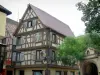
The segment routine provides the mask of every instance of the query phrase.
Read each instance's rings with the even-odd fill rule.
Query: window
[[[72,70],[70,75],[75,75],[75,71],[74,73]]]
[[[18,52],[17,55],[17,61],[20,62],[20,52]]]
[[[6,38],[4,38],[3,40],[2,38],[2,43],[5,44],[6,44]]]
[[[27,25],[27,29],[28,28],[32,27],[32,21],[28,21]]]
[[[15,62],[16,60],[16,55],[17,57],[16,52],[13,52],[13,53],[12,57],[13,55],[12,60],[13,61]]]
[[[33,73],[33,75],[43,75],[41,70],[34,70]]]
[[[66,70],[65,72],[64,70],[64,75],[68,75]]]
[[[52,51],[53,60],[55,60],[55,51]]]
[[[17,52],[17,61],[19,62],[24,61],[24,53],[21,52]]]
[[[90,55],[89,49],[87,52],[87,55]]]
[[[21,37],[18,37],[17,40],[17,45],[21,45]]]
[[[79,75],[81,75],[79,71],[78,74]]]
[[[41,50],[37,50],[36,53],[36,60],[40,60],[41,58]]]
[[[25,41],[23,36],[19,36],[18,38],[17,36],[17,42],[16,39],[14,40],[13,44],[17,44],[15,45],[19,46],[23,44],[24,44]]]
[[[61,75],[61,71],[56,71],[56,75]]]
[[[24,75],[24,70],[19,70],[19,75]]]
[[[36,33],[36,42],[38,42],[42,40],[42,38],[41,33],[37,32],[39,33]]]
[[[57,41],[56,34],[53,34],[52,37],[53,43],[57,43]]]
[[[36,20],[37,19],[33,20],[33,26],[36,25]]]

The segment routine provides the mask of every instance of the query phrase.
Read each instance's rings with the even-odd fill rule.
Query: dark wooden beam
[[[30,19],[23,20],[23,22],[27,22],[33,20],[38,19],[38,17],[34,17],[32,18],[28,18]]]
[[[27,35],[32,34],[43,31],[45,29],[43,28],[39,29],[33,31],[30,31],[22,33],[17,34],[16,36]]]
[[[26,48],[16,49],[16,51],[29,51],[39,49],[48,49],[48,46],[44,45],[40,46],[38,46]],[[56,50],[56,48],[55,47],[51,47],[51,48]]]

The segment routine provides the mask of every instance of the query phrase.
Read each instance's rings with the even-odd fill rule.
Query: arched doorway
[[[86,63],[83,68],[83,75],[98,75],[98,71],[97,66],[93,63]]]

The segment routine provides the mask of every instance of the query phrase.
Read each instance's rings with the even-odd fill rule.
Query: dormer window
[[[27,25],[27,29],[28,28],[32,27],[32,21],[28,21]]]

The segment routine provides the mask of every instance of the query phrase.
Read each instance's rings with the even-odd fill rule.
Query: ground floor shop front
[[[48,68],[48,72],[46,69],[47,68],[19,68],[11,69],[7,69],[6,73],[7,71],[7,75],[48,75],[45,73],[49,73],[49,75],[79,75],[79,73],[78,69],[62,68],[60,67],[56,68]]]

